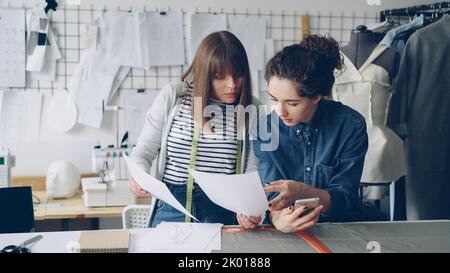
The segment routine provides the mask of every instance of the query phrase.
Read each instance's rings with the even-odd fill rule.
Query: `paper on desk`
[[[37,208],[59,208],[61,207],[61,203],[42,203],[35,205]]]
[[[190,171],[196,182],[213,202],[224,208],[232,211],[236,213],[240,213],[251,216],[261,216],[268,208],[268,202],[261,183],[259,176],[256,172],[252,173],[232,175],[214,174],[190,170]]]
[[[134,251],[139,252],[210,252],[213,250],[221,250],[221,230],[222,224],[197,223],[163,222],[155,228],[150,229],[150,232],[146,232],[139,235],[140,239],[135,241]]]
[[[208,248],[213,240],[218,238],[217,235],[220,235],[223,224],[215,223],[191,223],[169,222],[163,222],[157,226],[158,234],[157,239],[152,242],[152,246],[154,249],[165,250],[194,251],[209,251],[214,249],[208,249]],[[212,244],[215,249],[218,244]]]
[[[195,217],[188,212],[176,199],[167,187],[166,184],[156,179],[147,173],[134,162],[128,156],[124,155],[124,158],[131,176],[139,185],[143,189],[149,192],[157,198],[162,200],[181,212],[185,214],[198,221]]]

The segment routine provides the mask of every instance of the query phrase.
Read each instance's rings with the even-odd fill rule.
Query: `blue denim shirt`
[[[422,15],[408,23],[395,28],[389,31],[380,42],[380,44],[384,44],[394,48],[402,55],[404,50],[405,45],[404,41],[400,40],[395,44],[394,45],[394,40],[397,35],[401,33],[422,25],[424,24],[424,16]]]
[[[318,103],[318,108],[310,124],[300,124],[291,127],[284,124],[275,112],[270,113],[263,122],[267,123],[267,128],[271,133],[272,139],[264,140],[258,134],[254,144],[254,152],[258,159],[260,176],[264,185],[273,181],[282,179],[299,181],[319,189],[327,190],[331,197],[331,204],[327,213],[322,213],[319,221],[356,221],[361,218],[363,208],[359,198],[359,188],[365,155],[368,147],[368,139],[364,117],[353,109],[338,102],[323,99]],[[270,115],[278,121],[279,131],[279,147],[273,151],[264,151],[260,145],[270,142],[276,137],[273,132],[276,126]],[[269,201],[275,197],[276,193],[268,193]]]

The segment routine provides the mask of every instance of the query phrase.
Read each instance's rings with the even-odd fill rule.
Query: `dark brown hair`
[[[296,83],[299,96],[304,97],[313,98],[319,95],[328,98],[331,94],[331,90],[335,80],[334,75],[334,69],[343,69],[343,58],[339,50],[339,45],[333,38],[316,35],[309,35],[301,43],[287,46],[275,55],[266,65],[265,78],[267,82],[274,76],[290,80]]]
[[[217,75],[224,76],[227,72],[244,77],[241,90],[237,90],[239,93],[235,103],[245,107],[252,103],[251,80],[248,59],[244,47],[237,37],[230,32],[226,31],[212,32],[202,40],[197,50],[192,63],[184,74],[181,79],[193,87],[192,97],[202,97],[202,105],[200,105],[202,111],[207,106],[213,87],[213,80]],[[192,111],[193,118],[199,118],[194,115],[196,107],[200,107],[193,100]],[[202,115],[202,121],[198,120],[203,126],[209,119]]]

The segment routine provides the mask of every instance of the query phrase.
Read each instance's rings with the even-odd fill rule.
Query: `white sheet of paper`
[[[191,63],[194,57],[196,51],[202,39],[212,32],[226,30],[227,28],[227,22],[225,14],[198,14],[196,13],[191,15],[190,28],[189,26],[190,35],[188,35],[189,43],[188,42],[189,48],[189,63]]]
[[[80,47],[81,49],[96,48],[98,33],[98,26],[94,24],[85,24],[80,27]]]
[[[61,58],[61,55],[57,43],[56,31],[50,28],[48,33],[48,37],[50,44],[46,46],[44,63],[41,71],[37,72],[31,71],[27,71],[27,81],[40,80],[51,81],[55,81],[56,69],[56,64],[57,60]]]
[[[155,228],[151,229],[153,232],[148,233],[138,242],[136,242],[136,248],[137,252],[202,252],[210,252],[213,250],[221,250],[221,230],[222,224],[196,223],[163,222]]]
[[[42,101],[42,96],[39,92],[7,91],[0,91],[1,102],[0,107],[0,141],[4,144],[10,142],[16,143],[25,142],[35,142],[39,141],[41,119]]]
[[[259,175],[256,172],[252,173],[232,175],[214,174],[192,170],[189,170],[196,182],[213,202],[222,207],[236,213],[240,213],[251,216],[261,216],[268,208],[268,202],[261,183]]]
[[[134,13],[115,11],[117,12],[107,12],[104,14],[108,27],[108,40],[106,46],[107,56],[106,58],[120,65],[133,67],[146,68],[144,64],[145,62],[140,54],[142,54],[140,44],[140,32],[138,24],[139,17],[139,13]]]
[[[149,229],[135,230],[134,235],[130,239],[130,248],[133,253],[181,253],[179,252],[187,253],[210,253],[214,250],[221,250],[221,232],[217,233],[205,249],[198,250],[194,250],[180,249],[179,248],[170,250],[166,249],[162,250],[153,248],[152,242],[159,236],[159,232],[154,227]]]
[[[0,78],[0,87],[25,87],[26,82],[25,81],[26,55],[25,48],[25,9],[12,9],[0,8]]]
[[[117,92],[120,86],[123,82],[131,69],[131,67],[124,66],[120,66],[120,67],[117,73],[114,78],[109,96],[107,100],[108,103],[112,101],[113,98]]]
[[[47,108],[47,122],[50,127],[59,132],[67,132],[75,126],[77,119],[77,109],[75,104],[72,99],[69,95],[65,90],[57,90],[57,92],[51,99],[50,103]]]
[[[266,81],[264,78],[264,71],[260,71],[258,72],[258,76],[259,86],[258,84],[259,92],[259,97],[258,97],[263,103],[268,105],[269,103],[267,91],[268,90],[268,86]],[[273,57],[275,53],[274,44],[274,40],[272,39],[266,39],[265,48],[265,64]]]
[[[275,54],[274,41],[273,39],[266,39],[265,44],[265,63],[267,63],[274,55]]]
[[[39,46],[40,45],[36,46],[32,54],[27,56],[27,61],[26,70],[29,71],[40,72],[42,69],[44,65],[45,61],[45,54],[47,46],[43,45]]]
[[[73,99],[77,105],[78,117],[78,123],[96,128],[100,128],[103,119],[102,104],[107,105],[111,97],[111,94],[115,92],[113,88],[119,88],[120,82],[115,82],[116,77],[120,77],[124,78],[128,72],[129,68],[120,69],[119,65],[111,62],[105,57],[107,54],[106,48],[107,36],[106,32],[95,44],[91,44],[92,47],[83,51],[80,61],[72,75],[68,88]],[[104,20],[104,16],[101,16],[95,22],[99,27],[104,32],[106,27]],[[125,76],[121,73],[119,71],[125,72]]]
[[[195,217],[188,212],[178,201],[173,195],[168,188],[165,183],[158,180],[147,173],[141,168],[132,160],[128,156],[124,155],[125,160],[131,177],[138,183],[141,188],[149,192],[157,198],[162,200],[181,212],[185,214],[198,221]]]
[[[68,88],[77,106],[78,112],[78,123],[90,126],[96,128],[100,128],[103,118],[102,105],[107,106],[114,96],[130,70],[130,66],[126,66],[119,64],[127,61],[126,65],[134,64],[140,55],[138,50],[139,46],[136,36],[136,31],[121,33],[123,29],[121,25],[130,26],[137,22],[136,15],[125,12],[104,12],[86,27],[85,33],[87,36],[85,46],[90,46],[82,52],[82,56],[73,74]],[[136,43],[135,47],[129,47],[132,43]],[[124,39],[128,43],[121,43]],[[131,37],[129,41],[127,39]]]
[[[240,17],[234,16],[230,21],[230,31],[237,36],[244,46],[247,54],[251,70],[264,70],[264,61],[265,53],[264,49],[266,41],[266,22],[264,18]]]
[[[49,19],[47,15],[42,8],[37,8],[27,10],[26,16],[27,34],[27,50],[26,71],[41,72],[45,64],[46,58],[47,45],[47,40],[49,40]],[[46,34],[46,40],[44,45],[38,45],[38,34]]]
[[[120,95],[121,106],[123,110],[122,113],[123,123],[125,127],[129,134],[129,144],[136,144],[139,136],[144,126],[145,122],[145,115],[152,105],[154,101],[159,93],[159,91],[145,91],[145,93],[139,93],[133,90],[123,90]]]
[[[78,123],[90,126],[96,128],[100,128],[103,118],[102,104],[107,105],[107,99],[111,91],[114,78],[114,76],[106,75],[102,73],[95,73],[93,72],[88,75],[89,78],[85,80],[80,80],[78,83],[78,89],[72,95],[77,106],[78,114]]]
[[[256,70],[251,70],[251,77],[252,95],[257,98],[259,98],[259,94],[260,90],[259,85],[259,72]]]
[[[140,28],[141,46],[145,46],[142,52],[144,60],[148,60],[148,66],[158,66],[181,65],[185,63],[183,31],[183,17],[181,11],[170,11],[163,15],[158,12],[145,12],[142,24],[142,28]]]

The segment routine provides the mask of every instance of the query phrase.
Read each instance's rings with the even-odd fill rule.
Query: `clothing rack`
[[[381,22],[385,21],[387,16],[393,16],[402,17],[406,16],[409,17],[421,14],[432,14],[442,12],[442,9],[449,9],[450,7],[450,2],[438,2],[438,3],[422,5],[412,6],[404,8],[386,10],[382,10],[380,13],[380,22]]]

